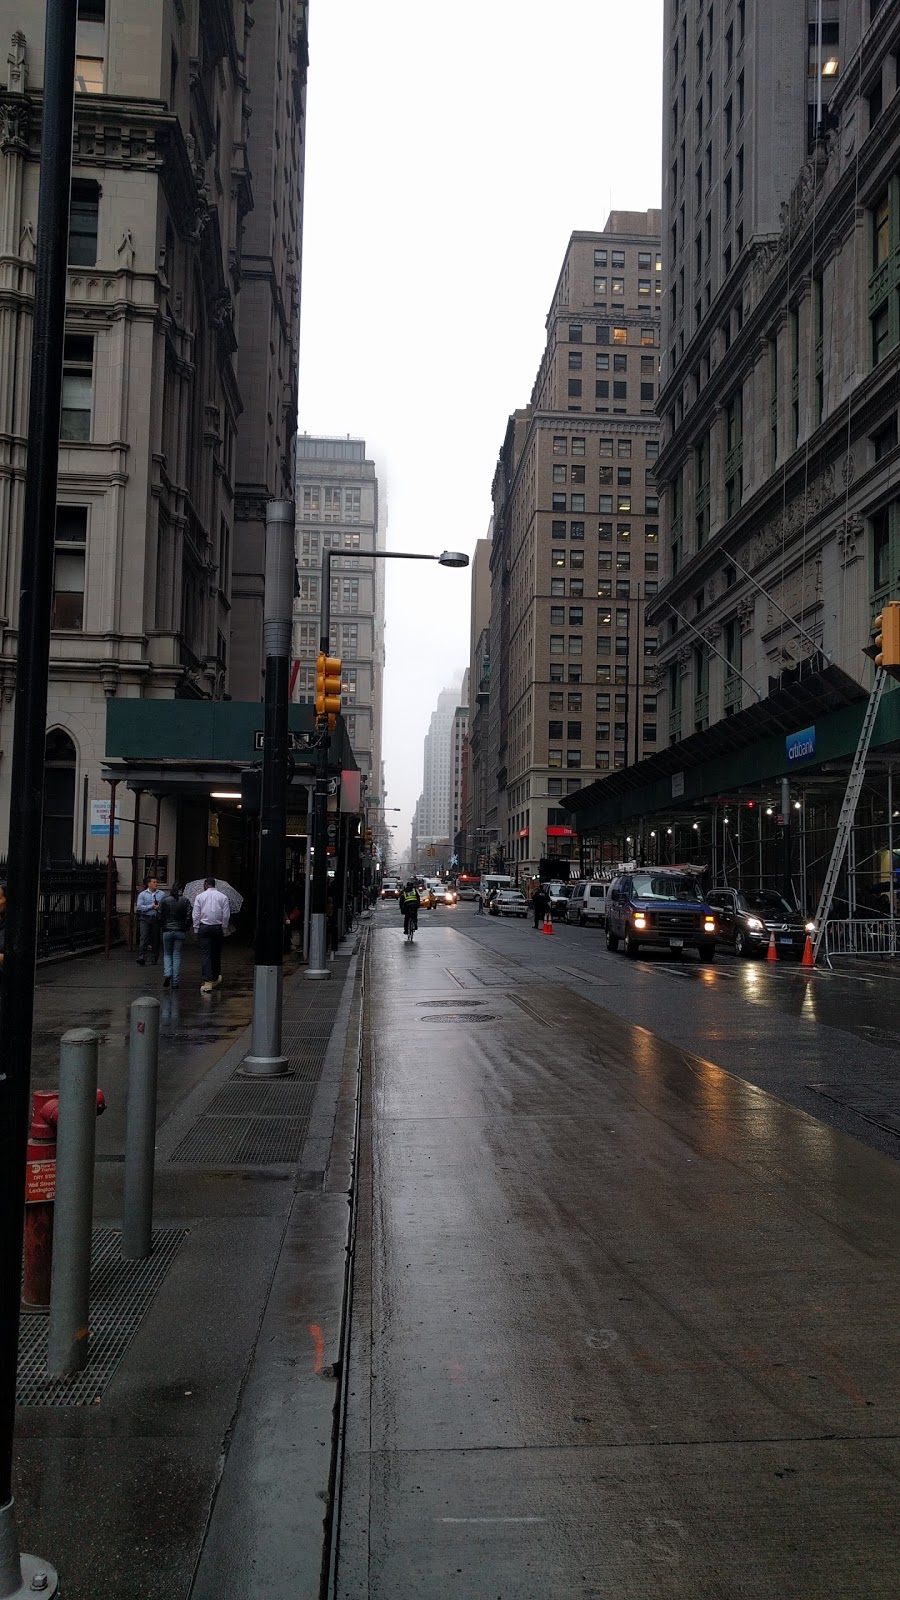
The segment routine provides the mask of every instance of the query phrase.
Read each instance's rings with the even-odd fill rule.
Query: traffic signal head
[[[316,685],[315,708],[317,718],[327,715],[331,718],[339,713],[341,708],[341,659],[328,657],[324,652],[319,652],[316,665]]]
[[[876,666],[884,668],[900,668],[900,601],[890,601],[885,604],[882,610],[874,619],[873,630],[875,636],[873,653]]]

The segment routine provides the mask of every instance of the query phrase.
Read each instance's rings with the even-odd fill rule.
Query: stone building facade
[[[175,5],[79,0],[74,143],[48,723],[48,773],[52,766],[53,850],[64,857],[106,850],[105,830],[94,823],[108,790],[101,778],[107,698],[219,697],[261,693],[260,506],[235,503],[239,484],[258,500],[292,493],[306,68],[306,0],[187,0]],[[39,156],[44,7],[35,0],[1,0],[0,21],[11,44],[0,108],[0,625],[0,818],[7,818],[21,536]],[[173,861],[181,802],[163,802],[160,848]],[[117,850],[131,856],[131,797],[122,787]]]
[[[645,627],[645,605],[658,583],[657,413],[661,273],[659,212],[612,213],[603,232],[572,234],[547,319],[547,342],[529,406],[511,416],[495,475],[491,570],[490,675],[487,737],[478,745],[486,776],[485,835],[494,858],[527,875],[549,856],[569,856],[572,828],[562,800],[601,773],[628,765],[656,746],[655,630]]]
[[[870,0],[855,8],[824,3],[821,45],[813,0],[789,14],[771,0],[750,7],[728,0],[714,24],[673,0],[666,7],[665,101],[671,133],[664,165],[664,238],[671,241],[664,301],[661,480],[665,491],[665,583],[652,616],[660,629],[660,684],[665,736],[673,745],[830,662],[867,687],[872,671],[864,655],[872,613],[885,598],[900,596],[900,500],[897,495],[900,322],[897,267],[900,223],[900,9]],[[676,108],[702,101],[705,124],[675,126]]]
[[[372,815],[372,831],[383,834],[382,736],[385,608],[384,561],[366,559],[366,552],[385,548],[385,521],[374,462],[367,459],[364,440],[302,436],[297,439],[297,481],[296,504],[299,593],[295,602],[294,653],[299,666],[294,699],[314,700],[315,660],[320,641],[322,564],[324,551],[331,549],[330,641],[332,653],[342,659],[344,721],[368,794],[380,797]]]

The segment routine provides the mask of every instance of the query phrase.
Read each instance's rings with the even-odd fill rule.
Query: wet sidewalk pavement
[[[65,1600],[95,1600],[101,1591],[134,1600],[249,1600],[276,1592],[316,1595],[325,1551],[333,1427],[340,1358],[359,1055],[362,952],[359,935],[344,941],[328,982],[307,982],[294,957],[285,958],[284,1041],[290,1073],[275,1080],[244,1079],[238,1070],[248,1047],[254,955],[230,940],[224,948],[222,989],[201,997],[197,952],[188,946],[179,991],[162,990],[162,964],[141,968],[123,951],[42,967],[38,973],[33,1085],[47,1088],[57,1082],[59,1037],[69,1027],[94,1026],[101,1034],[99,1079],[109,1106],[98,1125],[90,1362],[80,1379],[51,1383],[42,1370],[46,1317],[23,1317],[16,1458],[16,1497],[23,1548],[38,1552],[58,1568]],[[139,995],[155,993],[162,1003],[153,1255],[148,1263],[122,1263],[119,1252],[123,1174],[128,1007]]]
[[[411,948],[384,922],[374,932],[363,1060],[359,1200],[335,1594],[339,1600],[729,1600],[896,1600],[900,1582],[895,1527],[900,1431],[895,1308],[900,1287],[900,1165],[669,1040],[572,987],[558,968],[543,975],[529,967],[523,935],[498,933],[496,950],[457,922],[427,920]],[[627,979],[651,994],[650,968]]]

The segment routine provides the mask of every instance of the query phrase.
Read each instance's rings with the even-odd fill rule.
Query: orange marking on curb
[[[315,1362],[314,1369],[317,1376],[322,1374],[324,1363],[324,1335],[319,1325],[312,1324],[308,1327],[315,1345]]]

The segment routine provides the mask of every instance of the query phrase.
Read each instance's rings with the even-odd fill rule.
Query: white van
[[[566,906],[566,921],[584,926],[587,922],[593,922],[599,926],[605,924],[606,904],[608,884],[595,881],[580,881],[573,886]]]

